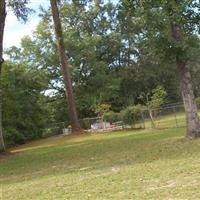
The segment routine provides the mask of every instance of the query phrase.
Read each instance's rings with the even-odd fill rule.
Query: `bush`
[[[139,104],[138,105],[132,106],[130,106],[126,108],[121,111],[122,119],[125,124],[132,125],[136,122],[141,120],[141,111],[143,108],[143,106]]]
[[[10,129],[5,130],[4,137],[6,146],[12,146],[18,144],[24,144],[26,139],[25,138],[23,134],[19,133],[16,129],[12,128],[8,128]]]
[[[95,113],[99,115],[98,116],[102,117],[104,114],[104,113],[108,112],[111,106],[112,105],[107,104],[103,103],[105,104],[101,104],[96,107]]]
[[[111,123],[115,122],[123,120],[122,119],[121,114],[119,113],[115,113],[117,112],[109,111],[111,112],[104,113],[103,118],[103,120]]]
[[[200,108],[200,97],[197,97],[196,99],[197,107]]]
[[[91,129],[91,122],[90,118],[86,118],[81,120],[80,121],[80,125],[82,129]]]

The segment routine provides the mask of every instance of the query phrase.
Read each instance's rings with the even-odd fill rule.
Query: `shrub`
[[[165,98],[166,100],[167,93],[163,87],[161,86],[157,86],[156,88],[152,90],[152,96],[149,98],[151,99],[148,103],[147,101],[147,106],[151,108],[160,108],[165,102]]]
[[[143,106],[139,104],[138,105],[132,106],[130,106],[126,108],[121,111],[122,119],[125,124],[131,125],[135,124],[133,123],[136,122],[140,120],[141,120],[141,111],[143,108]]]
[[[103,118],[103,120],[111,123],[115,122],[123,120],[122,119],[121,114],[119,113],[115,113],[117,112],[109,111],[111,112],[104,113]]]
[[[197,107],[200,108],[200,97],[197,97],[196,99]]]
[[[105,113],[109,111],[111,106],[110,104],[104,104],[106,103],[102,104],[101,104],[96,107],[95,113],[99,115],[98,116],[102,117],[104,114]]]
[[[18,144],[24,144],[25,142],[25,138],[23,134],[19,133],[16,129],[12,128],[10,128],[6,130],[5,131],[4,135],[5,141],[6,146],[12,146]]]
[[[91,119],[87,118],[80,120],[80,124],[82,129],[91,129]]]

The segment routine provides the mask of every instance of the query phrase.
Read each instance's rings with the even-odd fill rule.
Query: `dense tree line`
[[[5,151],[5,146],[3,136],[2,117],[2,86],[1,77],[2,67],[4,62],[3,55],[3,45],[4,31],[6,18],[7,12],[7,8],[11,9],[17,18],[25,22],[27,19],[28,15],[32,10],[27,7],[28,1],[29,0],[17,0],[19,1],[13,0],[1,0],[0,3],[0,152]]]
[[[113,3],[99,0],[95,1],[89,0],[61,1],[59,5],[60,17],[63,30],[63,39],[69,64],[69,68],[72,78],[72,83],[76,98],[76,102],[79,118],[90,117],[97,115],[96,110],[100,104],[109,104],[112,111],[119,112],[126,107],[144,103],[140,98],[142,94],[150,93],[159,85],[163,87],[167,94],[166,103],[182,102],[182,92],[187,111],[193,110],[194,116],[187,115],[188,118],[195,118],[196,126],[188,130],[188,136],[195,137],[199,135],[199,123],[196,115],[194,97],[191,87],[190,70],[193,78],[194,92],[196,96],[200,96],[199,80],[200,74],[199,57],[200,43],[198,35],[199,29],[199,4],[195,1],[136,1],[122,0],[117,3]],[[5,51],[10,60],[5,66],[5,71],[3,80],[4,98],[9,100],[4,102],[5,106],[3,109],[5,133],[6,139],[18,134],[23,134],[24,140],[39,137],[45,125],[56,122],[65,121],[69,118],[65,103],[65,95],[64,84],[60,68],[60,64],[56,48],[56,42],[52,20],[51,10],[40,9],[40,21],[32,37],[24,37],[21,42],[21,47],[11,47]],[[185,80],[182,72],[186,72]],[[13,139],[8,139],[11,144]],[[193,106],[189,106],[191,101]],[[180,79],[182,83],[180,88]]]

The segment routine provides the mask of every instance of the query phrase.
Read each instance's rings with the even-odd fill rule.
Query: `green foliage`
[[[145,108],[142,105],[138,104],[139,105],[131,106],[130,106],[126,108],[121,111],[122,119],[125,124],[132,125],[136,122],[141,120],[141,110]]]
[[[101,116],[100,117],[104,115],[104,113],[108,112],[110,110],[111,106],[110,104],[104,104],[106,103],[98,105],[97,106],[95,109],[95,113],[99,115],[97,116]]]
[[[113,121],[117,114],[110,111],[118,112],[130,105],[144,104],[150,108],[157,108],[166,103],[172,103],[179,102],[181,98],[180,88],[176,74],[176,56],[182,56],[192,68],[195,92],[198,97],[200,93],[199,80],[200,80],[199,65],[200,41],[196,34],[199,27],[199,6],[193,1],[177,1],[179,5],[170,1],[137,1],[125,0],[115,4],[107,1],[75,1],[62,1],[59,7],[63,28],[64,40],[69,61],[74,90],[77,97],[76,101],[80,119],[99,115]],[[10,61],[26,68],[25,72],[16,73],[16,69],[11,68],[9,74],[3,82],[7,84],[4,102],[4,120],[5,128],[10,127],[16,129],[20,134],[22,129],[26,139],[40,136],[40,131],[45,123],[49,124],[68,120],[63,83],[56,48],[55,39],[52,34],[51,17],[49,10],[41,9],[40,15],[41,19],[32,37],[24,37],[21,42],[21,48],[13,47],[6,51]],[[171,25],[174,21],[180,23],[183,30],[184,40],[179,44],[173,39]],[[126,121],[133,122],[132,110],[127,108]],[[9,1],[18,6],[24,2],[26,7],[28,1]],[[37,89],[35,83],[44,83],[44,87]],[[104,102],[108,102],[110,106],[103,108]],[[83,127],[88,127],[86,121]],[[26,102],[31,102],[32,107]],[[139,98],[142,93],[143,99]]]
[[[19,19],[25,22],[26,20],[27,22],[28,16],[32,11],[33,13],[33,10],[27,7],[27,6],[30,1],[31,0],[7,0],[7,4],[9,8],[10,7],[18,19]]]
[[[80,119],[80,124],[81,128],[86,129],[86,130],[91,129],[92,120],[89,118],[85,118],[81,120]]]
[[[200,108],[200,97],[198,97],[197,96],[196,101],[198,108]]]
[[[38,69],[34,70],[29,69],[25,66],[21,65],[16,65],[11,63],[7,63],[3,68],[2,78],[3,106],[3,122],[5,134],[4,135],[6,139],[6,145],[22,143],[26,140],[29,140],[40,137],[43,129],[46,123],[47,116],[47,112],[45,104],[45,98],[43,94],[42,94],[46,87],[48,82],[45,76],[42,71]]]
[[[112,123],[115,122],[121,121],[122,119],[121,114],[116,112],[110,111],[105,113],[104,112],[103,119],[104,121]]]
[[[80,118],[92,117],[96,114],[94,107],[105,102],[109,102],[112,111],[119,112],[124,107],[134,104],[141,103],[138,97],[141,93],[150,91],[158,85],[163,85],[168,94],[169,102],[176,102],[180,100],[179,90],[176,78],[174,65],[170,63],[162,63],[159,57],[154,54],[154,50],[148,49],[153,45],[151,40],[148,38],[144,40],[144,34],[140,29],[142,24],[139,17],[133,19],[133,14],[130,10],[130,5],[124,7],[110,3],[103,3],[97,2],[94,4],[90,1],[86,1],[79,4],[75,1],[71,2],[65,2],[60,5],[60,12],[63,28],[65,45],[70,64],[70,69],[72,76],[78,111]],[[54,99],[61,103],[52,103],[49,109],[53,109],[54,106],[61,111],[53,113],[59,117],[53,118],[58,121],[66,121],[67,114],[65,109],[61,109],[65,107],[64,97],[63,82],[57,57],[55,44],[52,32],[51,20],[49,11],[42,10],[40,14],[41,20],[32,38],[26,37],[21,41],[22,48],[10,48],[7,52],[12,62],[19,63],[23,63],[33,69],[41,68],[47,76],[49,82],[48,89],[55,91]],[[60,110],[58,105],[61,106]]]
[[[9,146],[13,146],[17,144],[24,144],[26,140],[25,136],[21,133],[16,130],[17,129],[11,128],[6,128],[4,133],[4,137],[7,148]]]
[[[163,86],[158,86],[152,90],[151,93],[145,93],[147,94],[142,93],[139,97],[140,100],[145,104],[148,109],[152,109],[159,108],[165,103],[166,103],[166,99],[167,93]]]
[[[165,101],[167,94],[165,90],[162,86],[157,86],[156,88],[152,90],[152,94],[150,98],[150,100],[151,101],[147,102],[147,107],[152,108],[160,108],[165,102]]]

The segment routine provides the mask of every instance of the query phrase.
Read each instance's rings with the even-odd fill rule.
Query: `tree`
[[[177,78],[176,71],[174,64],[163,62],[160,57],[156,54],[154,54],[153,46],[150,42],[150,38],[146,37],[146,27],[147,25],[144,21],[143,23],[144,13],[141,13],[138,1],[123,1],[119,2],[118,7],[119,11],[117,17],[118,18],[117,25],[117,33],[119,33],[121,39],[122,47],[120,55],[120,59],[121,65],[120,64],[119,74],[121,78],[120,89],[120,94],[123,98],[123,103],[127,105],[138,104],[142,103],[138,98],[141,92],[147,93],[153,89],[158,85],[163,85],[167,92],[169,98],[169,102],[172,103],[180,101],[179,89],[176,78]],[[137,5],[137,8],[134,7]]]
[[[163,87],[162,86],[158,86],[152,90],[151,93],[144,94],[144,93],[140,95],[139,99],[141,99],[145,105],[148,110],[150,119],[151,120],[152,128],[155,128],[154,118],[153,113],[153,109],[157,109],[161,107],[165,102],[167,94],[167,93]]]
[[[5,23],[6,13],[6,7],[5,0],[2,0],[0,3],[0,20],[1,18],[0,23],[0,83],[1,81],[1,77],[2,65],[4,61],[3,58],[3,36]],[[0,152],[5,151],[5,146],[3,137],[2,122],[2,95],[1,82],[0,84]]]
[[[188,64],[187,51],[185,48],[186,43],[187,31],[194,31],[194,27],[187,29],[183,27],[188,25],[189,20],[193,20],[189,26],[195,26],[194,20],[200,19],[196,14],[192,14],[191,11],[196,12],[192,9],[195,9],[192,4],[195,4],[190,2],[184,1],[182,3],[178,0],[175,0],[168,4],[168,15],[172,17],[170,17],[171,30],[172,36],[175,42],[176,48],[176,55],[175,53],[176,59],[177,69],[180,77],[181,89],[184,105],[186,113],[187,131],[187,137],[192,138],[200,137],[200,122],[198,114],[197,106],[194,95],[191,76]],[[176,18],[178,14],[180,17]],[[187,6],[189,8],[187,11]],[[185,15],[186,10],[186,17]],[[180,18],[183,17],[183,19]]]
[[[3,115],[4,133],[5,146],[7,147],[12,145],[21,144],[29,140],[41,137],[45,127],[48,123],[50,116],[51,118],[50,111],[47,104],[47,97],[43,94],[48,85],[48,78],[42,69],[31,69],[23,63],[15,64],[7,61],[4,65],[2,72],[2,101],[4,105],[2,111]]]
[[[163,1],[152,0],[148,1],[132,1],[128,0],[122,2],[126,8],[129,13],[131,12],[134,19],[140,26],[140,35],[142,39],[144,49],[147,46],[151,47],[150,52],[160,58],[163,62],[168,63],[175,63],[180,78],[182,98],[183,100],[186,114],[187,128],[187,137],[192,138],[200,137],[200,125],[199,118],[197,112],[197,108],[194,96],[192,84],[192,79],[190,73],[190,69],[188,65],[192,58],[191,52],[199,42],[198,36],[196,34],[199,30],[199,22],[200,18],[199,7],[199,3],[196,1],[181,0]]]
[[[1,76],[2,66],[4,61],[3,56],[3,37],[5,24],[6,14],[6,4],[7,2],[7,6],[11,8],[18,19],[23,19],[21,20],[26,21],[28,16],[28,13],[32,10],[26,7],[27,3],[28,5],[28,0],[8,0],[6,3],[6,0],[1,0],[0,5],[0,44],[0,83],[1,81]],[[5,151],[5,146],[3,137],[2,120],[2,95],[1,82],[0,84],[0,152]]]
[[[59,6],[60,21],[62,21],[63,35],[73,86],[74,93],[76,94],[76,104],[78,113],[80,118],[91,117],[95,116],[94,107],[99,104],[106,103],[111,104],[111,110],[118,112],[125,106],[141,103],[138,97],[141,93],[141,91],[146,92],[150,91],[158,85],[163,85],[168,93],[169,103],[180,101],[180,97],[177,84],[174,65],[160,63],[158,57],[152,54],[150,48],[144,47],[143,43],[138,39],[140,34],[138,26],[132,19],[130,15],[128,20],[125,15],[127,10],[124,10],[124,15],[120,14],[117,21],[117,6],[110,3],[103,4],[99,1],[74,1],[72,2],[66,1]],[[12,47],[9,51],[13,62],[24,62],[31,68],[42,68],[47,74],[49,78],[49,89],[54,90],[54,101],[66,101],[65,94],[64,85],[58,57],[56,49],[55,40],[52,31],[51,12],[43,10],[40,12],[41,20],[30,40],[29,36],[22,40],[20,48]],[[64,114],[62,118],[55,118],[55,122],[66,121]]]
[[[61,65],[64,79],[64,82],[66,90],[66,94],[68,101],[69,115],[72,128],[72,132],[80,132],[81,130],[81,128],[78,119],[77,112],[76,108],[74,95],[72,85],[71,78],[68,65],[67,58],[65,50],[63,36],[62,32],[62,28],[59,16],[58,6],[57,3],[59,1],[55,0],[50,0],[54,25],[57,40],[57,44],[59,55]]]
[[[112,14],[113,8],[108,5],[104,5],[97,3],[95,6],[90,2],[92,6],[86,5],[87,1],[82,1],[83,5],[76,3],[79,1],[74,1],[74,3],[69,3],[65,1],[65,3],[61,4],[59,9],[60,13],[60,20],[62,21],[63,35],[70,70],[74,93],[76,94],[76,103],[78,112],[80,118],[89,117],[93,117],[95,114],[93,107],[98,103],[111,102],[113,108],[120,110],[119,104],[118,93],[120,81],[120,76],[115,73],[115,68],[109,69],[109,67],[113,61],[114,54],[112,50],[117,49],[115,44],[118,40],[113,35],[113,33],[109,33],[111,20],[104,17],[108,15],[110,9]],[[58,102],[61,97],[66,100],[64,93],[64,85],[57,53],[55,53],[56,49],[55,40],[52,35],[51,16],[48,9],[48,11],[43,10],[40,14],[42,18],[32,38],[27,37],[22,40],[20,48],[13,47],[8,50],[10,59],[14,62],[24,62],[32,68],[37,66],[45,70],[49,77],[49,89],[53,89],[56,93],[56,98]],[[64,122],[67,119],[63,119]]]
[[[166,13],[166,9],[160,8],[161,2],[157,2],[157,7],[153,0],[137,5],[137,9],[132,10],[138,1],[132,1],[125,7],[107,2],[92,0],[63,1],[59,6],[59,11],[63,32],[63,39],[65,44],[73,87],[74,92],[76,95],[76,104],[79,115],[82,118],[95,116],[95,106],[105,103],[111,105],[111,111],[119,112],[125,107],[143,103],[139,97],[142,92],[146,94],[151,91],[159,85],[163,86],[167,93],[167,103],[174,103],[181,100],[180,89],[178,82],[175,55],[176,51],[171,32],[171,27]],[[23,38],[20,48],[13,47],[8,50],[9,58],[15,63],[23,63],[31,69],[42,69],[48,78],[49,83],[47,90],[52,92],[47,99],[49,112],[48,113],[48,124],[64,121],[68,121],[67,107],[64,106],[66,99],[64,82],[56,49],[56,44],[54,35],[50,10],[43,10],[40,12],[41,20],[35,31],[33,36]],[[199,49],[196,49],[196,45],[200,43],[197,37],[192,44],[190,41],[190,57],[188,64],[192,66],[193,74],[196,78],[192,80],[195,84],[195,94],[200,94],[199,81],[199,73],[197,73],[199,67],[198,54]]]
[[[104,103],[104,104],[97,105],[95,111],[96,115],[97,113],[99,117],[103,117],[104,114],[110,110],[111,105],[107,104]]]

